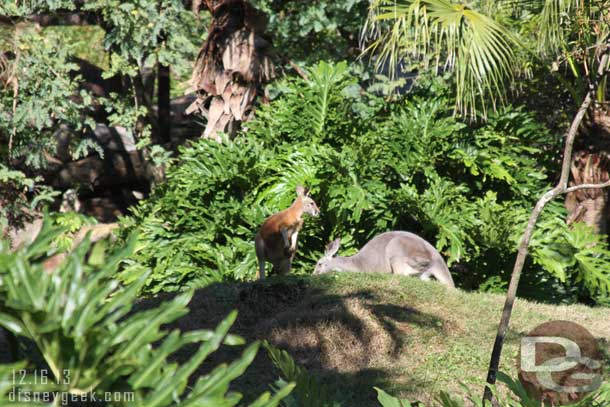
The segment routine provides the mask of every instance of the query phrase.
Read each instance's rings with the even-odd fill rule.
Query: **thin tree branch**
[[[610,187],[610,181],[607,181],[607,182],[595,184],[582,184],[574,186],[567,188],[562,192],[564,193],[568,193],[583,189],[599,189],[603,188]]]
[[[557,185],[542,196],[535,205],[521,239],[508,290],[490,361],[487,377],[487,384],[484,391],[483,402],[490,401],[494,407],[498,405],[489,385],[495,384],[502,350],[516,296],[518,286],[528,252],[528,248],[539,216],[546,205],[558,195],[580,189],[593,188],[602,188],[610,185],[610,181],[602,184],[584,184],[568,188],[574,142],[581,123],[593,100],[599,82],[608,72],[608,65],[610,49],[610,41],[602,46],[600,61],[597,72],[578,111],[575,116],[566,136],[561,175],[560,179]]]

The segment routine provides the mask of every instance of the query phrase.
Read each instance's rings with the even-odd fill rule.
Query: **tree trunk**
[[[608,201],[609,195],[607,190],[593,189],[583,189],[567,194],[565,204],[568,211],[568,225],[577,222],[583,222],[592,227],[597,233],[606,234],[607,230],[608,208]],[[573,181],[570,182],[570,186],[585,184],[595,184],[605,182],[609,180],[608,168],[610,163],[605,154],[601,153],[591,153],[587,151],[579,151],[574,154],[571,170]]]
[[[607,182],[610,178],[610,114],[600,104],[596,104],[590,112],[590,118],[581,136],[583,141],[579,143],[579,151],[575,152],[571,168],[572,180],[569,185],[593,184]],[[592,227],[598,234],[608,234],[608,220],[610,213],[610,195],[607,190],[591,189],[583,189],[567,194],[565,204],[568,211],[568,224],[580,221]]]
[[[205,5],[212,15],[212,20],[208,36],[200,51],[193,70],[192,85],[197,93],[198,99],[186,110],[190,113],[197,112],[207,118],[207,124],[202,137],[221,140],[219,131],[233,136],[243,121],[248,120],[252,113],[257,96],[263,94],[263,86],[274,77],[274,69],[268,54],[270,50],[270,43],[263,38],[266,22],[264,16],[259,12],[246,0],[205,0]]]
[[[158,103],[157,108],[159,127],[159,138],[164,144],[170,141],[170,67],[160,64],[158,65],[157,80],[158,97],[157,101]]]

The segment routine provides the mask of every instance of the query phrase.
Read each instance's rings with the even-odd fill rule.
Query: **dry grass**
[[[475,395],[480,394],[504,296],[447,290],[441,285],[400,276],[343,273],[309,278],[273,278],[264,283],[234,284],[220,284],[198,291],[190,306],[192,312],[178,324],[184,330],[214,326],[232,309],[239,309],[239,316],[233,331],[251,340],[267,339],[276,346],[286,350],[312,373],[320,375],[335,388],[347,406],[377,406],[373,386],[379,386],[394,394],[428,404],[441,390],[464,393],[459,383],[463,382],[473,389]],[[573,321],[585,326],[608,347],[610,340],[609,309],[581,306],[557,306],[519,300],[516,306],[501,366],[502,370],[514,376],[518,337],[544,321],[561,319]],[[253,365],[236,384],[248,396],[264,391],[279,376],[262,350]],[[237,355],[237,349],[225,349],[211,360],[210,366]],[[179,359],[188,359],[190,352],[180,354]],[[207,371],[205,365],[200,373]]]

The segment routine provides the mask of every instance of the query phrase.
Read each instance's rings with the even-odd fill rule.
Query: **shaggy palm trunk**
[[[610,179],[610,132],[610,114],[599,103],[592,112],[590,122],[583,135],[584,143],[581,143],[581,150],[574,153],[571,169],[572,179],[571,186],[585,184],[594,184],[606,182]],[[596,189],[584,189],[567,194],[565,204],[568,211],[568,223],[583,222],[590,226],[598,233],[608,234],[608,221],[610,213],[610,196],[608,190]]]
[[[269,57],[270,45],[263,37],[266,24],[264,16],[251,6],[247,0],[207,0],[203,2],[212,16],[212,20],[207,39],[201,49],[193,69],[192,84],[199,98],[187,109],[188,113],[199,113],[207,118],[207,124],[202,136],[220,141],[219,131],[232,135],[237,131],[241,123],[249,119],[253,111],[253,107],[257,97],[263,94],[263,86],[274,77],[274,70]]]

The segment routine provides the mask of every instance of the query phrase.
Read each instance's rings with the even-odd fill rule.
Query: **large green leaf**
[[[406,400],[401,400],[390,395],[383,390],[377,387],[373,387],[377,391],[378,399],[382,407],[412,407],[411,403]]]

